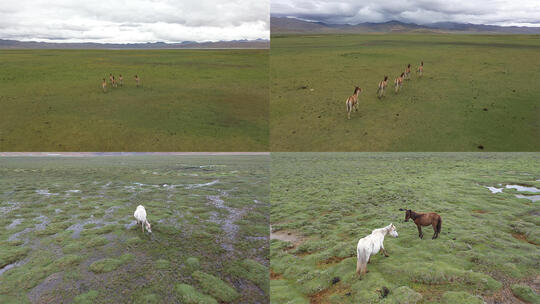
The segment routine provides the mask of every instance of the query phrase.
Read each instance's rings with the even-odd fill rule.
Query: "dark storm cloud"
[[[367,0],[318,0],[314,1],[296,0],[272,0],[271,5],[271,14],[278,16],[289,16],[314,21],[339,24],[356,24],[364,22],[383,22],[393,20],[423,24],[438,22],[452,22],[499,25],[511,25],[540,26],[540,1],[536,0],[508,1],[494,0],[453,0],[449,1],[437,0],[430,1],[422,0],[381,1]]]

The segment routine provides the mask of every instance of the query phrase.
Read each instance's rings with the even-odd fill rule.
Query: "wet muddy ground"
[[[0,279],[0,303],[6,303],[235,303],[268,303],[268,272],[269,262],[268,215],[269,211],[268,190],[269,156],[123,156],[74,158],[46,157],[16,157],[0,159],[0,210],[4,216],[0,220]],[[145,206],[153,233],[143,233],[134,220],[133,213],[139,203]]]

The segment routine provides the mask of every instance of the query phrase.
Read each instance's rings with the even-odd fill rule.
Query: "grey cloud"
[[[63,40],[70,42],[93,42],[116,43],[152,42],[161,41],[167,42],[232,40],[243,39],[269,39],[269,0],[128,0],[100,1],[46,0],[18,0],[5,2],[0,9],[0,39],[34,40],[38,41]]]
[[[500,25],[540,25],[540,1],[536,0],[509,1],[505,0],[389,0],[384,1],[376,0],[318,0],[314,1],[296,0],[271,0],[271,14],[278,16],[291,16],[304,19],[329,23],[343,24],[347,23],[354,24],[365,22],[383,22],[393,20],[423,24],[448,21],[454,22]]]

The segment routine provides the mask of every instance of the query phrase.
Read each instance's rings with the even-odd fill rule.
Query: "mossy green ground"
[[[0,56],[0,151],[264,151],[268,151],[268,50],[1,50]],[[120,88],[108,88],[108,93],[103,93],[100,82],[111,73],[124,76],[124,86]],[[136,88],[134,74],[140,75],[142,87]]]
[[[8,157],[0,159],[0,209],[4,215],[0,224],[0,303],[58,303],[62,302],[87,303],[183,303],[194,297],[204,302],[225,303],[263,303],[268,301],[269,289],[268,271],[269,259],[268,223],[269,219],[269,155],[219,156],[140,156],[54,157]],[[140,225],[135,225],[133,213],[138,204],[145,205],[154,234],[142,233]]]
[[[540,202],[516,198],[514,192],[491,193],[486,187],[517,183],[540,188],[540,154],[500,153],[272,153],[271,188],[271,219],[272,231],[285,233],[271,235],[271,303],[357,303],[458,303],[481,303],[482,299],[489,303],[509,303],[517,300],[512,294],[511,286],[517,283],[536,288],[535,278],[540,274],[540,239],[538,234],[540,221]],[[386,237],[384,242],[389,258],[379,254],[371,258],[367,274],[361,281],[356,275],[356,247],[359,239],[391,223],[395,225],[399,234],[398,238]],[[432,240],[432,227],[424,227],[424,239],[420,239],[414,222],[404,222],[405,214],[398,208],[409,208],[419,212],[436,212],[442,216],[442,231],[438,239]],[[282,240],[288,233],[296,239],[291,242]],[[385,287],[389,292],[383,298]]]
[[[539,110],[540,87],[535,83],[540,70],[540,35],[429,35],[425,34],[373,35],[347,35],[273,36],[271,40],[270,81],[271,98],[270,107],[271,151],[511,151],[540,151],[540,141],[534,140],[540,133]],[[347,120],[345,99],[353,93],[355,86],[360,86],[363,90],[359,97],[359,111],[352,113],[351,120]],[[393,81],[411,63],[413,71],[412,79],[404,83],[402,91],[396,96],[393,91]],[[382,101],[376,98],[376,89],[386,74],[390,80],[386,96]],[[426,69],[422,79],[418,79],[414,71],[423,59]]]

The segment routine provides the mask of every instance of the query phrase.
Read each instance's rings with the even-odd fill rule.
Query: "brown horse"
[[[441,231],[442,220],[440,216],[436,213],[430,212],[432,213],[418,213],[413,211],[409,209],[401,209],[400,207],[399,211],[406,211],[405,218],[405,222],[408,222],[409,219],[412,219],[417,226],[420,238],[423,238],[423,235],[421,227],[426,226],[432,225],[434,232],[432,239],[436,239]]]

